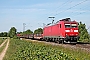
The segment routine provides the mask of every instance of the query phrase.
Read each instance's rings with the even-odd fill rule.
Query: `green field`
[[[75,50],[71,49],[73,50],[66,48],[65,48],[61,46],[56,46],[48,44],[46,44],[42,42],[34,42],[30,41],[20,40],[16,39],[18,40],[13,39],[11,40],[10,41],[9,47],[6,54],[4,58],[4,60],[90,60],[90,53],[88,53],[79,49]]]
[[[0,39],[0,46],[2,44],[5,39],[1,38]]]

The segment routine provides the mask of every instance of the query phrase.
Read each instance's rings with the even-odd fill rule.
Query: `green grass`
[[[0,48],[0,54],[2,52],[5,47],[7,43],[7,40],[4,45]]]
[[[2,44],[5,39],[1,38],[0,39],[0,46]]]
[[[76,50],[72,49],[72,50],[68,48],[65,48],[61,46],[56,46],[48,44],[46,44],[42,42],[36,42],[21,40],[13,40],[15,39],[11,40],[10,41],[9,47],[6,54],[4,58],[4,60],[59,60],[57,59],[62,60],[90,60],[90,53],[86,52],[87,51],[83,51],[80,49],[74,49]]]

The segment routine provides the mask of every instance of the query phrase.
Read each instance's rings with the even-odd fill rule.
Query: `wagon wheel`
[[[57,43],[60,44],[60,42],[61,41],[57,40]]]
[[[47,41],[45,42],[49,42],[49,39],[48,38],[44,39]]]
[[[64,40],[61,40],[61,43],[64,44]]]

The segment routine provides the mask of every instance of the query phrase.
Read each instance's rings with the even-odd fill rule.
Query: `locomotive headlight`
[[[74,32],[78,32],[78,30],[74,30]]]
[[[77,33],[76,35],[78,35]]]
[[[66,35],[67,35],[67,34],[66,33]]]
[[[65,32],[70,32],[70,30],[65,30]]]

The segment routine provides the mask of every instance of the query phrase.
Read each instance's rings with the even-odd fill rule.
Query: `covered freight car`
[[[70,18],[66,18],[66,19],[59,20],[58,22],[54,24],[49,26],[45,26],[43,29],[43,39],[47,41],[54,41],[59,43],[68,42],[72,43],[76,43],[79,38],[78,24],[76,21],[71,21],[71,19]]]

